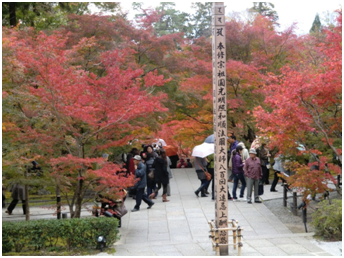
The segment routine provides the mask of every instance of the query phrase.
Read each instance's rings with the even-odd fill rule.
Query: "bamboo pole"
[[[241,240],[242,236],[241,234],[242,234],[241,232],[242,230],[239,226],[237,230],[238,232],[238,255],[241,256],[241,250],[242,244]]]

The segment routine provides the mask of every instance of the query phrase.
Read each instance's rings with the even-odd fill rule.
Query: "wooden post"
[[[285,182],[283,185],[283,203],[284,207],[287,207],[287,185]]]
[[[219,256],[220,254],[219,239],[219,233],[218,229],[215,229],[215,241],[216,255]]]
[[[213,251],[217,250],[215,248],[214,242],[215,240],[215,233],[213,225],[214,220],[211,220],[211,222],[209,222],[211,234],[210,236],[212,243]]]
[[[215,195],[215,222],[216,228],[220,231],[218,232],[219,253],[221,255],[228,255],[228,232],[220,229],[228,227],[228,201],[227,178],[227,108],[226,85],[226,55],[225,32],[225,13],[224,2],[213,2],[212,23],[212,45],[213,67],[213,105],[214,125],[215,147],[215,165],[214,169]]]
[[[296,215],[297,215],[297,194],[294,190],[293,195],[293,214]]]
[[[241,256],[241,250],[242,244],[241,240],[242,234],[241,236],[242,232],[241,233],[242,229],[241,230],[240,225],[237,230],[238,232],[238,255]]]

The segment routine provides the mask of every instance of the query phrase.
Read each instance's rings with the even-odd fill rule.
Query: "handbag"
[[[154,178],[154,170],[150,170],[148,174],[148,178],[153,180]]]
[[[266,164],[267,169],[270,169],[271,167],[270,161],[270,157],[268,157],[268,160]],[[269,152],[268,151],[268,153],[269,153]]]
[[[210,181],[212,177],[210,173],[207,171],[204,172],[206,177],[207,181]]]
[[[202,166],[200,166],[198,162],[197,161],[196,159],[196,163],[197,163],[199,167],[201,167],[201,168],[205,174],[207,181],[210,181],[212,177],[210,173],[208,171],[204,170]]]
[[[258,195],[263,195],[264,193],[264,187],[263,180],[259,179],[258,191]]]
[[[128,212],[124,204],[124,202],[121,202],[121,204],[117,204],[115,208],[114,209],[115,213],[116,211],[116,216],[120,218],[126,214]]]

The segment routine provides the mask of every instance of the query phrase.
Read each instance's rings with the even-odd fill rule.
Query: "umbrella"
[[[300,144],[299,143],[298,147],[296,147],[298,150],[302,151],[306,151],[306,149],[304,145]]]
[[[162,139],[158,139],[158,141],[154,144],[159,145],[159,142],[160,144],[161,142],[162,146],[167,146],[166,142]]]
[[[192,152],[192,156],[197,157],[203,158],[209,155],[214,153],[214,144],[212,143],[203,143],[203,144],[195,146]]]
[[[165,151],[167,156],[173,156],[178,154],[178,147],[176,147],[171,145],[167,145],[163,148]]]
[[[213,134],[209,136],[205,139],[204,143],[215,143],[214,134]],[[227,138],[228,139],[229,139],[228,135]]]
[[[250,148],[253,149],[257,149],[260,145],[259,139],[257,137],[252,143]]]

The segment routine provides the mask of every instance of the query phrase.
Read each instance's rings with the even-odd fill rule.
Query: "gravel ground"
[[[283,204],[283,199],[282,198],[278,199],[264,201],[265,206],[267,206],[271,211],[275,215],[288,227],[288,229],[294,233],[305,233],[305,228],[304,224],[302,220],[302,213],[299,209],[298,212],[298,216],[293,215],[293,214],[289,205],[291,198],[288,199],[288,207],[284,207]],[[307,211],[307,228],[308,232],[314,232],[314,228],[309,225],[310,219],[311,219],[311,215],[309,211],[308,212],[309,208]]]
[[[305,233],[305,228],[304,224],[302,220],[302,213],[299,209],[297,216],[293,215],[290,206],[291,201],[292,203],[292,198],[288,198],[288,207],[283,207],[283,198],[277,199],[264,201],[265,206],[267,206],[271,211],[273,213],[294,233]],[[342,241],[329,242],[325,241],[321,241],[314,238],[310,241],[317,245],[324,250],[329,253],[335,256],[342,256]],[[316,210],[318,202],[313,200],[309,205],[307,212],[307,228],[308,232],[314,232],[314,228],[310,225],[311,219],[311,214]],[[341,199],[342,197],[335,192],[330,193],[330,199]],[[298,204],[302,201],[298,198]]]

